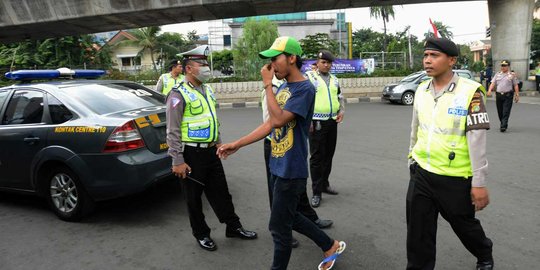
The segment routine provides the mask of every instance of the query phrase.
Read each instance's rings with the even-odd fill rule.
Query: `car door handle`
[[[33,144],[40,141],[40,138],[38,137],[27,137],[23,139],[24,141],[25,142],[30,145],[34,145]]]

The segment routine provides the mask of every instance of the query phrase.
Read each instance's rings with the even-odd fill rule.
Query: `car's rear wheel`
[[[412,92],[408,91],[403,94],[401,99],[401,103],[405,105],[412,105],[414,102],[414,93]]]
[[[75,173],[67,167],[61,166],[53,169],[47,180],[48,185],[47,190],[47,199],[49,204],[57,216],[61,219],[67,221],[80,221],[84,216],[92,211],[94,207],[94,202],[86,192]]]

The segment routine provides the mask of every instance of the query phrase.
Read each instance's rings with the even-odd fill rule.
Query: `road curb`
[[[235,102],[233,103],[223,102],[221,103],[217,103],[217,108],[223,109],[244,108],[256,108],[261,107],[261,103],[259,102]],[[378,102],[382,102],[382,99],[379,97],[360,97],[356,98],[346,98],[345,101],[346,104],[356,104],[361,103]]]

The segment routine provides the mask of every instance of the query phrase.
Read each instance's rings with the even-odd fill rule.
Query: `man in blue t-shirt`
[[[266,94],[269,119],[249,134],[232,143],[222,145],[218,150],[219,158],[225,158],[237,151],[242,147],[262,139],[271,132],[271,146],[270,171],[272,175],[270,183],[273,194],[273,198],[269,226],[274,242],[274,255],[271,269],[287,269],[292,249],[291,244],[293,230],[305,235],[315,242],[323,251],[326,259],[319,265],[319,269],[327,269],[333,266],[336,258],[345,248],[345,243],[334,240],[329,237],[311,221],[297,211],[298,199],[305,190],[309,174],[307,162],[308,152],[308,135],[314,107],[315,89],[311,82],[304,77],[301,71],[302,62],[300,57],[302,50],[299,44],[295,39],[288,37],[278,37],[270,49],[259,53],[260,58],[269,59],[273,62],[260,69]],[[286,79],[287,83],[279,92],[274,95],[272,87],[272,79],[274,75],[279,79]]]

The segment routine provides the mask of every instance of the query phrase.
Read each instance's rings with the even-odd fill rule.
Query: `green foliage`
[[[386,51],[387,49],[387,39],[388,41],[387,32],[387,24],[391,16],[393,20],[394,19],[395,13],[393,6],[389,5],[387,6],[374,6],[370,7],[370,17],[375,18],[375,19],[382,18],[383,22],[383,29],[384,33],[383,40],[383,50]]]
[[[475,62],[471,65],[470,70],[474,72],[479,72],[483,70],[484,70],[485,67],[483,61],[477,61]]]
[[[233,62],[233,52],[230,50],[224,49],[226,50],[212,52],[212,56],[213,66],[215,70],[218,70],[227,75],[232,74]]]
[[[0,66],[5,66],[9,67],[13,64],[13,69],[46,69],[55,69],[61,67],[80,68],[84,67],[106,69],[111,66],[111,60],[107,49],[98,49],[91,35],[82,35],[78,36],[68,36],[60,38],[51,38],[42,40],[26,41],[8,44],[0,44]]]
[[[185,38],[182,34],[176,33],[165,32],[158,36],[157,37],[157,41],[156,50],[159,50],[160,54],[161,54],[158,59],[159,64],[164,63],[164,67],[166,67],[168,63],[172,60],[177,59],[176,54],[189,50],[193,44],[193,43]]]
[[[312,59],[317,58],[317,54],[322,50],[327,50],[331,52],[336,56],[338,52],[338,44],[335,40],[330,38],[330,36],[326,33],[318,33],[314,35],[308,35],[303,39],[299,40],[300,43],[303,50],[304,56],[308,59]]]
[[[436,26],[439,32],[444,38],[451,39],[453,38],[453,34],[450,30],[451,27],[448,26],[439,21],[433,21],[433,22]],[[426,39],[429,37],[433,37],[434,35],[434,33],[427,31],[424,35],[425,39]]]
[[[137,40],[126,40],[117,44],[131,44],[140,47],[139,56],[145,53],[150,53],[153,69],[157,72],[156,62],[154,58],[154,54],[157,53],[158,43],[158,34],[161,28],[158,26],[151,26],[137,29],[129,32],[137,38]]]
[[[534,18],[532,27],[531,44],[531,59],[533,63],[534,68],[539,60],[540,62],[540,21],[539,19],[535,19]],[[536,2],[535,5],[538,3],[540,2]]]
[[[277,25],[273,22],[267,19],[263,19],[259,21],[248,19],[243,27],[243,35],[238,41],[233,52],[233,56],[236,76],[259,79],[260,68],[270,61],[259,58],[258,53],[269,48],[278,36]]]
[[[468,45],[462,45],[458,44],[459,54],[456,65],[458,68],[469,69],[470,69],[472,64],[473,64],[473,54],[470,49]]]

